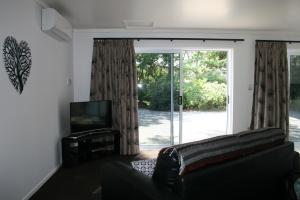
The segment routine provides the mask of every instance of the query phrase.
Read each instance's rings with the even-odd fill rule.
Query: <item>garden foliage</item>
[[[223,51],[186,51],[183,53],[184,67],[183,65],[184,74],[183,105],[185,110],[224,110],[226,107],[227,85],[226,77],[227,63],[227,52]],[[174,81],[174,100],[175,110],[178,110],[177,100],[179,95],[179,54],[142,53],[136,55],[137,68],[139,88],[139,106],[153,110],[170,110],[170,85],[171,74],[170,67],[173,59],[174,67],[174,73],[173,77]]]

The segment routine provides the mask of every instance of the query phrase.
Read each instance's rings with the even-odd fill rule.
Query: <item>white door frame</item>
[[[288,96],[290,96],[290,76],[291,78],[290,71],[290,57],[294,55],[295,56],[300,56],[300,49],[288,49],[287,53],[288,67],[288,75],[289,73],[288,78]],[[290,135],[291,134],[287,135],[290,136]]]

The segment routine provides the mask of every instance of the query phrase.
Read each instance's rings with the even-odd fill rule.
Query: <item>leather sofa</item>
[[[291,200],[296,199],[292,182],[299,173],[299,154],[294,151],[294,146],[292,142],[285,141],[281,144],[256,153],[194,171],[190,173],[180,176],[179,184],[173,187],[160,182],[135,170],[131,166],[121,162],[115,162],[107,163],[101,168],[102,178],[102,200],[115,200],[119,199],[142,200],[177,200],[181,199],[194,200],[198,199],[217,200],[225,199],[236,200]]]

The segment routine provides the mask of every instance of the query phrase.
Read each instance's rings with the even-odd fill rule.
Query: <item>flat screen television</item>
[[[111,114],[112,110],[111,101],[109,100],[104,100],[100,101],[96,101],[78,102],[74,102],[70,103],[70,121],[71,133],[73,133],[85,131],[98,129],[105,128],[111,128],[112,126],[112,118]]]

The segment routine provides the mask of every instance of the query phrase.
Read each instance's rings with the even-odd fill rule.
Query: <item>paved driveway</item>
[[[226,134],[226,112],[208,112],[190,111],[188,112],[183,112],[183,142],[193,141],[216,136],[222,134]],[[153,145],[151,144],[170,145],[170,112],[157,111],[153,111],[145,109],[139,109],[139,121],[140,143],[142,145]],[[174,133],[175,143],[178,143],[179,139],[179,113],[175,111],[174,116]]]
[[[289,112],[290,118],[289,116],[290,129],[290,133],[289,140],[294,142],[295,150],[299,152],[300,152],[300,112],[292,111]]]
[[[212,137],[224,134],[226,134],[227,118],[225,111],[217,112],[187,111],[189,112],[183,112],[183,142],[188,142]],[[142,149],[151,148],[149,149],[156,148],[158,144],[160,146],[158,147],[167,146],[170,144],[170,112],[157,111],[153,111],[145,109],[139,109],[139,123],[140,143]],[[290,140],[294,142],[296,150],[300,151],[300,113],[298,112],[290,111]],[[175,111],[174,116],[174,133],[175,143],[178,143],[179,139],[179,113]]]

